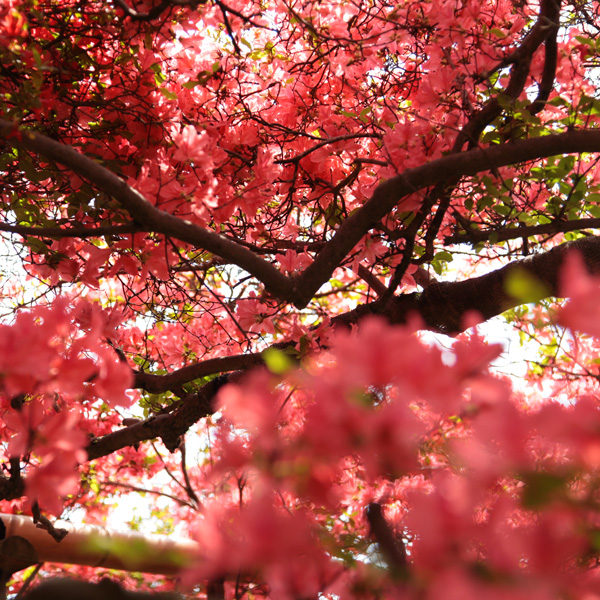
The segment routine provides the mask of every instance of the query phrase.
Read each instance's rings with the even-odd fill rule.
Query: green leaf
[[[507,206],[503,204],[498,204],[500,205],[495,205],[493,208],[494,212],[495,212],[503,216],[508,216],[512,210],[511,207]]]
[[[290,371],[294,366],[294,362],[290,356],[283,351],[273,348],[269,348],[262,352],[262,356],[268,369],[273,373],[278,375],[282,375]]]
[[[34,253],[39,254],[44,254],[49,252],[49,247],[41,240],[34,237],[30,236],[26,238],[25,245],[29,247]]]
[[[536,277],[532,273],[521,268],[515,268],[509,272],[505,282],[505,290],[508,294],[522,303],[529,303],[536,302],[550,295],[550,291],[545,284]]]
[[[527,508],[539,508],[556,498],[556,496],[561,494],[566,487],[567,483],[567,478],[563,476],[545,472],[531,472],[521,477],[525,484],[525,486],[522,497],[522,503]]]
[[[368,108],[365,108],[361,111],[359,116],[360,120],[364,123],[368,123],[369,121],[368,115],[370,114],[372,110],[371,107],[366,107]]]
[[[177,100],[177,96],[176,93],[172,92],[171,91],[164,88],[159,88],[159,91],[168,99],[173,100]]]
[[[451,262],[454,258],[453,254],[447,251],[440,251],[436,253],[434,258],[437,260]]]
[[[332,228],[335,228],[340,225],[343,220],[343,212],[340,206],[339,207],[337,203],[334,199],[326,209],[325,214],[326,221],[328,226]]]
[[[596,203],[600,204],[600,193],[594,192],[590,193],[588,193],[585,197],[586,201],[589,202]]]
[[[575,39],[581,43],[585,45],[587,45],[593,48],[595,45],[594,40],[591,39],[583,36],[575,36]]]

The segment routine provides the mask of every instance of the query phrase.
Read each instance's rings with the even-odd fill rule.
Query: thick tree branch
[[[528,273],[546,292],[545,297],[560,295],[560,269],[567,253],[573,250],[578,251],[584,259],[590,273],[600,273],[600,237],[591,236],[558,246],[547,252],[533,255],[505,266],[480,277],[454,282],[429,281],[423,292],[402,295],[361,305],[355,309],[331,319],[332,327],[356,325],[368,315],[379,315],[392,324],[405,324],[413,314],[423,319],[424,328],[441,333],[457,334],[465,329],[464,316],[468,311],[477,311],[483,319],[487,320],[523,303],[523,299],[512,296],[507,292],[507,281],[518,271]],[[247,369],[263,363],[263,353],[256,353],[211,359],[162,375],[135,373],[134,387],[154,393],[161,393],[207,375]],[[271,346],[280,350],[290,346],[294,342],[281,342]]]
[[[556,247],[548,252],[517,261],[483,276],[457,282],[433,282],[422,292],[393,297],[384,304],[380,301],[362,305],[347,313],[332,319],[332,327],[356,325],[366,317],[376,315],[384,318],[391,324],[405,324],[412,315],[419,316],[427,329],[448,334],[455,334],[465,330],[464,315],[470,311],[476,311],[486,320],[522,303],[524,299],[511,296],[507,289],[507,280],[516,273],[524,272],[537,281],[547,296],[560,296],[560,271],[568,252],[575,251],[580,253],[590,273],[600,274],[600,237],[587,237]],[[159,415],[94,440],[87,449],[90,460],[109,454],[124,447],[159,437],[172,452],[178,447],[180,437],[198,420],[214,413],[214,399],[219,389],[231,380],[232,374],[224,374],[203,386],[197,393],[189,394],[172,413]],[[169,390],[175,380],[181,385],[187,373],[192,381],[200,370],[205,374],[227,370],[226,364],[215,359],[165,375],[137,374],[136,386],[158,392]],[[237,364],[247,367],[261,363],[260,354],[252,354],[246,364],[246,356],[231,357],[231,369]],[[288,342],[275,345],[280,349],[292,343]]]
[[[120,235],[143,232],[144,230],[135,224],[97,227],[87,227],[83,226],[73,227],[35,227],[0,223],[0,231],[27,236],[43,237],[52,239],[73,238],[80,238],[80,239],[113,235]]]
[[[560,296],[560,271],[568,252],[575,251],[580,253],[590,273],[600,274],[600,237],[591,236],[558,246],[545,253],[533,255],[522,260],[513,262],[497,270],[482,276],[458,282],[437,282],[430,285],[422,292],[393,297],[385,305],[378,301],[368,305],[363,305],[335,319],[336,324],[350,325],[358,323],[367,315],[378,315],[383,317],[391,324],[405,324],[411,315],[420,316],[426,329],[449,334],[455,334],[465,330],[464,315],[475,310],[485,321],[523,303],[525,299],[512,296],[508,291],[508,283],[515,274],[526,274],[536,284],[537,301],[543,297]]]
[[[292,281],[273,266],[242,246],[218,234],[161,210],[152,205],[146,198],[122,179],[95,161],[83,155],[71,147],[31,130],[19,129],[15,123],[0,119],[0,136],[10,143],[41,155],[50,160],[62,164],[118,201],[136,222],[140,223],[146,229],[187,242],[195,247],[205,249],[240,266],[265,284],[268,291],[277,297],[285,299],[294,299]]]
[[[159,393],[178,388],[182,385],[211,374],[248,369],[253,366],[263,363],[262,353],[247,354],[215,358],[202,361],[182,368],[165,375],[155,375],[150,373],[136,372],[133,387],[145,390],[151,393]],[[282,344],[276,344],[276,348]]]
[[[589,152],[600,152],[600,130],[574,130],[563,133],[516,141],[445,156],[415,168],[409,169],[379,185],[370,199],[343,222],[332,239],[296,280],[296,306],[305,307],[320,286],[324,284],[343,259],[369,230],[374,226],[406,196],[427,187],[458,176],[462,177],[505,166],[562,154]]]
[[[539,235],[549,235],[593,228],[600,228],[600,218],[586,218],[574,220],[566,221],[561,221],[539,225],[517,227],[495,230],[470,230],[466,233],[444,237],[444,241],[445,245],[467,243],[474,244],[480,242],[484,242],[492,239],[496,242],[504,241]]]
[[[379,185],[370,199],[342,223],[333,239],[329,241],[303,273],[294,278],[290,278],[246,248],[220,235],[154,207],[142,195],[112,172],[68,146],[37,133],[27,130],[20,130],[11,122],[0,120],[0,137],[68,167],[119,201],[135,220],[148,230],[155,231],[205,249],[240,266],[265,284],[266,289],[276,297],[293,302],[299,308],[304,307],[362,237],[401,201],[405,196],[452,178],[473,175],[487,170],[561,154],[589,152],[600,152],[600,130],[572,130],[562,133],[511,142],[449,155],[411,169]]]
[[[553,88],[556,74],[558,54],[558,48],[557,39],[559,27],[559,12],[558,10],[552,19],[552,26],[550,29],[550,33],[544,44],[545,51],[544,64],[541,81],[539,85],[538,94],[536,100],[529,106],[529,112],[533,115],[537,114],[544,108],[545,104],[548,99]]]
[[[88,454],[88,459],[92,460],[109,454],[127,446],[135,445],[141,442],[157,438],[161,438],[166,447],[173,452],[179,447],[181,436],[194,424],[202,418],[214,413],[213,401],[218,391],[225,383],[229,382],[230,376],[222,376],[211,381],[202,387],[198,392],[188,395],[174,412],[153,417],[96,439],[91,442],[86,449]]]
[[[533,53],[558,27],[558,22],[561,0],[545,0],[541,3],[540,10],[540,15],[535,24],[525,37],[520,45],[508,55],[491,71],[486,74],[486,78],[495,72],[511,64],[517,63]]]

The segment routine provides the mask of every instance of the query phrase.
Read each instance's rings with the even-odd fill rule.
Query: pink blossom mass
[[[146,574],[140,561],[149,549],[113,539],[99,549],[98,539],[74,552],[69,563],[34,560],[3,579],[7,598],[35,598],[51,585],[74,585],[78,578],[103,598],[107,584],[136,598],[197,598],[207,600],[594,600],[600,598],[600,3],[597,0],[5,0],[0,2],[0,520],[2,515],[26,515],[47,538],[60,539],[60,520],[192,540],[194,551],[184,561],[167,554]],[[96,543],[96,551],[118,555],[123,571],[86,564],[83,555]]]

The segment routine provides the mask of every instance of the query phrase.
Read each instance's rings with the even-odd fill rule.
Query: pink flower
[[[119,361],[116,357],[111,355],[109,350],[102,350],[99,354],[100,369],[97,377],[93,383],[93,390],[95,395],[112,406],[130,406],[132,403],[132,398],[127,394],[127,390],[132,387],[133,381],[133,374],[131,369],[127,363]]]
[[[1,416],[7,427],[15,433],[9,442],[8,451],[9,456],[14,457],[19,457],[31,451],[33,445],[35,433],[45,418],[45,408],[42,402],[38,399],[34,399],[24,405],[20,411],[10,409]]]
[[[198,525],[197,534],[202,555],[197,570],[188,576],[195,580],[223,572],[261,572],[272,591],[272,597],[284,600],[299,598],[317,597],[325,581],[333,581],[343,566],[332,562],[319,543],[314,518],[306,511],[299,510],[291,511],[277,505],[276,496],[262,490],[240,510],[235,506],[224,508],[216,504],[208,507]]]
[[[174,159],[182,162],[191,161],[203,170],[210,170],[213,165],[213,160],[210,153],[211,140],[209,135],[204,129],[199,133],[193,125],[187,125],[179,134],[174,135],[174,140],[177,148],[173,154]]]
[[[275,330],[273,321],[271,317],[267,315],[265,306],[256,297],[255,292],[250,292],[250,298],[240,300],[237,306],[236,312],[236,316],[239,324],[244,330],[252,332],[268,333],[273,334]]]
[[[77,462],[82,462],[86,459],[83,449],[87,441],[86,435],[78,427],[80,417],[76,407],[58,412],[48,412],[43,400],[39,398],[33,398],[18,411],[10,409],[5,412],[2,418],[7,427],[15,433],[9,443],[8,452],[10,456],[22,456],[28,453],[32,452],[41,457],[63,453],[71,453]]]
[[[26,478],[26,492],[30,501],[37,501],[42,509],[58,516],[62,513],[64,506],[64,498],[68,495],[76,492],[79,481],[79,475],[76,462],[70,456],[56,455],[49,461],[37,467],[29,467]]]
[[[80,416],[75,406],[67,410],[52,413],[36,428],[34,447],[36,453],[40,456],[60,454],[65,455],[72,454],[74,459],[78,464],[84,462],[86,458],[84,448],[87,442],[87,436],[79,427]]]
[[[574,330],[583,332],[596,337],[600,337],[600,304],[598,300],[600,293],[600,279],[591,277],[587,272],[579,253],[572,252],[567,257],[562,268],[560,292],[562,296],[570,298],[559,314],[561,324]]]
[[[312,263],[312,258],[307,253],[303,252],[299,254],[294,250],[289,250],[284,254],[277,254],[275,257],[286,273],[297,274],[310,264]]]

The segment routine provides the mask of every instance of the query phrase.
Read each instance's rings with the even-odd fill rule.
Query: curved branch
[[[133,223],[129,225],[121,225],[97,227],[87,227],[83,226],[66,228],[56,227],[35,227],[0,223],[0,231],[18,234],[24,236],[34,236],[55,239],[68,238],[75,237],[80,239],[94,237],[99,237],[109,235],[118,235],[138,233],[144,232],[144,229]]]
[[[420,166],[409,169],[379,185],[370,199],[343,222],[334,236],[301,275],[296,278],[296,296],[295,305],[300,308],[306,306],[315,293],[329,278],[334,270],[366,233],[373,227],[405,197],[413,193],[451,178],[471,175],[505,166],[562,154],[589,152],[600,152],[600,130],[572,130],[563,133],[505,143],[484,148],[479,148],[442,157]]]
[[[516,100],[523,91],[529,74],[534,54],[540,46],[556,35],[559,28],[560,0],[542,0],[540,7],[540,12],[536,23],[516,49],[502,61],[498,68],[512,64],[511,74],[503,95],[512,101]],[[467,141],[473,147],[478,141],[486,126],[502,113],[502,108],[498,97],[493,97],[481,109],[471,116],[468,123],[460,130],[453,148],[458,151]],[[544,72],[544,85],[552,85],[554,78],[554,72],[550,73],[546,71],[551,68],[552,51],[546,48],[546,60]],[[544,95],[541,87],[539,99],[545,101]],[[547,80],[551,74],[551,81]]]
[[[124,207],[134,220],[149,230],[187,242],[195,247],[203,248],[238,265],[263,282],[268,291],[277,297],[285,299],[294,299],[292,281],[272,265],[263,260],[247,249],[221,235],[161,210],[152,205],[145,197],[119,177],[95,161],[85,156],[71,147],[31,130],[19,129],[15,123],[0,119],[0,136],[10,143],[41,155],[50,160],[62,164],[115,199]]]
[[[431,282],[423,292],[396,296],[386,302],[377,301],[363,305],[331,320],[332,327],[346,327],[359,323],[368,316],[377,315],[384,318],[391,324],[403,324],[415,315],[421,318],[426,329],[448,334],[457,334],[465,329],[464,315],[470,311],[477,311],[485,321],[523,303],[523,299],[512,296],[507,292],[507,282],[517,271],[525,272],[537,281],[547,297],[560,295],[560,270],[568,252],[579,251],[590,273],[600,274],[600,237],[591,236],[558,246],[548,252],[531,256],[519,261],[515,261],[497,270],[482,276],[458,282]],[[156,416],[93,441],[87,449],[90,459],[109,454],[123,447],[158,437],[162,438],[168,448],[177,448],[179,438],[196,420],[214,413],[213,402],[217,391],[240,371],[221,376],[203,386],[197,393],[187,396],[173,413]],[[158,392],[169,390],[175,379],[181,386],[185,373],[201,372],[206,374],[226,371],[225,359],[215,359],[165,375],[137,374],[136,385],[151,381],[151,387],[139,386]],[[230,366],[239,365],[253,366],[262,363],[262,354],[226,358],[231,360]],[[280,349],[293,345],[291,341],[274,345]]]
[[[214,411],[213,403],[219,389],[225,384],[229,382],[231,376],[226,375],[215,379],[206,384],[197,392],[189,395],[185,398],[174,412],[155,416],[93,440],[86,449],[89,461],[112,453],[122,448],[160,437],[168,450],[174,452],[179,446],[181,436],[194,424],[204,417],[212,415]]]
[[[561,0],[545,0],[541,3],[540,10],[540,14],[538,19],[532,28],[527,34],[520,45],[508,55],[492,70],[485,73],[487,77],[510,64],[514,64],[533,54],[533,53],[552,33],[558,29],[558,22]]]
[[[580,252],[590,273],[600,274],[600,237],[587,237],[559,246],[546,253],[532,256],[520,261],[515,261],[502,268],[477,278],[456,282],[437,282],[430,285],[421,293],[415,293],[394,297],[384,304],[378,301],[358,307],[352,311],[334,318],[331,322],[334,327],[355,325],[368,316],[377,315],[383,317],[391,324],[405,324],[411,316],[418,315],[428,329],[449,334],[459,333],[465,329],[464,316],[468,311],[476,311],[486,320],[523,303],[523,299],[514,298],[506,290],[506,282],[517,270],[525,271],[539,282],[545,291],[545,297],[559,295],[560,269],[568,253],[574,250]],[[198,420],[214,413],[214,400],[219,389],[237,376],[238,371],[220,376],[201,387],[199,391],[186,397],[174,412],[156,416],[93,440],[87,448],[89,460],[110,454],[124,447],[160,437],[170,451],[174,451],[179,445],[181,436]],[[152,376],[154,389],[162,391],[169,389],[169,384],[159,385],[169,381],[169,375]],[[251,355],[253,362],[258,355]]]
[[[537,225],[510,228],[498,230],[470,230],[466,233],[462,234],[457,234],[445,237],[443,242],[447,245],[452,244],[470,243],[474,244],[487,241],[493,237],[496,242],[504,241],[539,235],[549,235],[592,228],[600,228],[600,218],[585,218],[581,219],[555,222]]]
[[[444,156],[423,165],[409,169],[379,185],[366,203],[347,218],[305,271],[296,277],[287,277],[272,265],[242,246],[220,235],[154,207],[141,194],[112,172],[66,145],[29,130],[19,130],[13,123],[0,119],[0,137],[66,166],[119,201],[135,220],[149,229],[205,249],[240,266],[261,281],[269,292],[279,298],[293,302],[299,308],[305,307],[321,285],[325,283],[340,263],[366,233],[374,226],[406,196],[451,178],[467,176],[501,167],[561,154],[589,152],[600,153],[600,130],[572,130],[562,133],[515,141]]]
[[[135,372],[133,388],[143,389],[151,393],[159,393],[174,389],[177,390],[182,385],[208,375],[232,371],[243,370],[263,363],[262,353],[254,353],[250,354],[237,355],[210,359],[190,365],[164,375],[156,375],[149,373]],[[276,348],[282,344],[276,344]]]
[[[600,237],[591,236],[558,246],[547,252],[530,256],[522,260],[513,262],[486,275],[456,282],[437,282],[430,285],[422,292],[392,297],[385,305],[378,301],[368,305],[363,305],[332,320],[337,324],[349,325],[359,323],[366,315],[378,315],[383,317],[391,324],[404,324],[412,316],[420,316],[426,329],[453,335],[465,330],[464,316],[469,312],[475,311],[485,321],[525,302],[550,297],[560,297],[560,271],[568,252],[575,251],[580,253],[590,273],[600,274]],[[536,292],[540,292],[537,297],[527,300],[510,295],[507,284],[515,274],[525,272],[536,284]]]
[[[545,48],[544,64],[541,81],[539,85],[538,94],[535,100],[529,107],[529,112],[534,116],[543,109],[551,93],[554,83],[558,61],[558,48],[557,39],[559,27],[559,16],[557,10],[556,14],[550,17],[552,24],[549,35],[544,44]]]
[[[429,192],[418,212],[405,233],[407,241],[401,263],[397,266],[386,295],[382,299],[389,299],[400,284],[411,262],[415,236],[436,205],[436,209],[425,236],[425,256],[433,256],[434,241],[444,220],[451,201],[452,193],[462,178],[458,176],[439,183]],[[557,34],[560,8],[560,0],[542,0],[540,7],[540,14],[534,26],[508,60],[513,64],[508,82],[502,93],[504,98],[514,102],[522,94],[529,76],[533,55],[552,33]],[[459,153],[466,144],[468,149],[478,147],[480,138],[486,127],[502,114],[503,109],[499,95],[492,97],[478,110],[473,113],[459,132],[452,147],[451,153]],[[551,59],[551,55],[547,50],[546,57]]]

